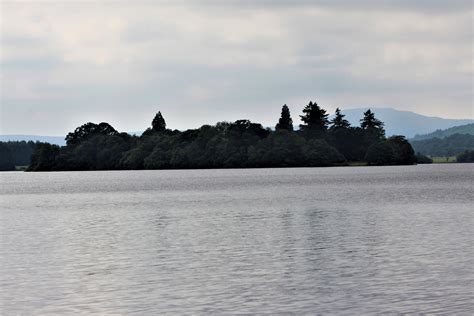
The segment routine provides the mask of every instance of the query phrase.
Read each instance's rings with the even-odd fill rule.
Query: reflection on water
[[[401,167],[159,171],[40,173],[0,173],[1,193],[0,301],[2,314],[19,314],[112,313],[116,314],[189,313],[347,313],[358,314],[390,312],[469,314],[474,308],[474,272],[472,196],[473,190],[473,165],[434,165]]]

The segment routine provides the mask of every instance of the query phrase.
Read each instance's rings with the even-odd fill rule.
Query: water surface
[[[389,312],[469,314],[474,310],[473,191],[473,164],[390,167],[145,171],[30,173],[1,173],[0,208],[0,311],[4,314],[50,314],[87,313],[138,314],[307,313],[360,314]]]

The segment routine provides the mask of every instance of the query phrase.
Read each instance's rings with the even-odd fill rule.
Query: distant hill
[[[466,134],[455,134],[442,138],[434,138],[419,140],[410,140],[411,145],[412,145],[415,152],[419,152],[425,155],[434,156],[455,156],[462,153],[467,150],[474,150],[474,135]]]
[[[443,129],[439,129],[431,133],[422,135],[415,135],[415,137],[411,140],[416,141],[434,138],[438,138],[442,139],[455,134],[465,134],[474,135],[474,123],[470,123],[472,124],[460,125],[462,126],[457,126],[442,130]]]
[[[0,141],[6,142],[7,141],[32,141],[47,142],[52,144],[56,144],[62,146],[66,144],[64,136],[49,136],[29,135],[0,135]]]
[[[30,135],[0,135],[0,142],[15,141],[33,141],[46,142],[51,144],[55,144],[60,146],[64,146],[66,145],[65,136],[50,136]],[[128,134],[140,136],[143,132],[131,132]]]
[[[474,123],[474,119],[448,119],[436,117],[430,117],[407,111],[401,111],[390,108],[365,107],[361,108],[346,109],[342,108],[342,112],[353,126],[359,126],[359,121],[362,117],[364,112],[369,108],[374,112],[376,117],[384,122],[387,136],[396,135],[403,135],[408,138],[412,138],[416,135],[431,133],[440,129],[447,129],[456,126],[470,124]]]

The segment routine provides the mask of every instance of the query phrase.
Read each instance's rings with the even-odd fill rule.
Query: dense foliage
[[[15,170],[15,165],[13,161],[12,155],[10,150],[5,144],[1,143],[0,144],[0,171],[6,171]]]
[[[443,138],[435,138],[417,141],[411,141],[411,144],[416,152],[419,152],[425,155],[434,156],[455,156],[464,152],[467,150],[474,150],[474,135],[466,134],[456,134]]]
[[[282,130],[293,131],[293,123],[289,109],[287,105],[286,104],[282,106],[281,116],[278,122],[275,127],[275,130]]]
[[[444,130],[439,129],[431,133],[422,135],[415,135],[415,136],[412,140],[412,141],[416,141],[435,138],[443,138],[456,134],[467,134],[474,135],[474,123],[470,123],[470,124],[461,125],[452,127]]]
[[[34,150],[37,143],[30,141],[29,142],[23,141],[10,141],[6,142],[0,142],[0,171],[15,170],[15,166],[26,166],[30,164],[31,156]]]
[[[239,120],[232,123],[224,122],[184,131],[166,129],[166,123],[160,112],[154,118],[152,124],[140,137],[118,132],[107,123],[88,123],[78,128],[67,136],[67,146],[61,147],[48,144],[39,144],[32,158],[29,170],[85,170],[207,168],[281,167],[345,165],[349,161],[362,161],[367,156],[372,164],[411,164],[415,162],[415,156],[409,143],[401,136],[386,139],[382,122],[376,119],[371,111],[366,112],[360,127],[351,127],[338,108],[335,118],[330,122],[326,111],[310,101],[303,111],[301,129],[293,132],[293,123],[288,107],[284,105],[275,130],[266,129],[260,124],[245,120]],[[382,157],[375,157],[380,146],[388,148]]]
[[[466,151],[460,154],[456,157],[456,161],[460,163],[474,163],[474,150],[466,150]]]
[[[394,136],[385,140],[375,143],[369,147],[365,157],[365,159],[369,164],[374,165],[387,165],[391,164],[396,165],[404,165],[413,164],[417,162],[417,160],[412,147],[411,146],[404,136]]]
[[[417,152],[416,157],[417,164],[432,164],[434,160],[429,157],[420,153],[418,153]]]
[[[328,115],[324,109],[318,106],[316,102],[311,101],[303,108],[303,115],[300,115],[301,121],[304,123],[300,125],[300,129],[308,135],[321,135],[325,132],[328,127],[329,122]]]

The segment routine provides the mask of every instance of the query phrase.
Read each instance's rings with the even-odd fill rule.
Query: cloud
[[[121,1],[3,2],[0,61],[2,76],[1,82],[2,132],[64,134],[86,119],[113,120],[120,130],[140,130],[147,126],[149,120],[159,108],[172,128],[188,128],[225,119],[229,120],[247,117],[272,126],[283,102],[289,104],[295,117],[308,99],[318,99],[320,104],[329,109],[353,105],[384,105],[444,117],[472,117],[472,37],[472,6],[470,1],[299,1],[232,1],[141,1],[132,3]],[[29,120],[24,113],[41,113],[41,121]],[[73,118],[54,122],[53,118],[58,114]]]
[[[314,6],[332,9],[347,10],[387,10],[406,11],[429,12],[439,12],[444,13],[448,12],[468,10],[472,8],[472,2],[468,0],[453,0],[449,1],[439,0],[362,0],[355,1],[341,0],[253,0],[224,0],[224,2],[235,4],[245,3],[248,5],[258,5],[266,7],[277,6],[281,6],[286,7],[298,5],[301,6]],[[217,3],[217,1],[209,1],[209,3]]]

